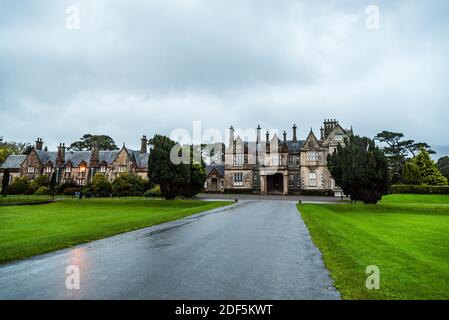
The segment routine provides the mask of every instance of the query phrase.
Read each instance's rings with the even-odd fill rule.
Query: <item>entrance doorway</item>
[[[270,193],[283,193],[284,189],[283,180],[283,175],[280,173],[275,173],[277,174],[267,176],[267,192]]]

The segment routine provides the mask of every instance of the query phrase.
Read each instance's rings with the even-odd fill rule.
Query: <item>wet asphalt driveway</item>
[[[309,233],[296,209],[294,201],[248,201],[226,210],[217,210],[211,214],[194,216],[178,221],[136,231],[21,261],[0,266],[0,299],[338,299],[339,295],[332,285],[332,281],[323,265],[321,254],[311,241]],[[70,265],[78,266],[80,273],[80,290],[70,290],[66,288],[66,268]]]

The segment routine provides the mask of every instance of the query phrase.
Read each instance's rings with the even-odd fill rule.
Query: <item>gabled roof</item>
[[[139,151],[132,151],[130,150],[132,153],[134,157],[138,168],[147,168],[148,166],[149,153],[142,153]]]
[[[21,165],[26,158],[28,156],[24,155],[10,155],[3,163],[0,167],[0,169],[20,169],[21,167]]]
[[[225,168],[224,164],[219,164],[215,165],[206,165],[206,175],[209,176],[209,174],[215,170],[217,171],[220,176],[224,176],[224,172]]]

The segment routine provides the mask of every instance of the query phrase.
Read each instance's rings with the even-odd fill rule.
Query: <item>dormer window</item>
[[[35,167],[33,166],[28,166],[27,168],[27,172],[30,173],[35,173]]]
[[[103,166],[100,166],[100,172],[102,173],[106,173],[107,167],[105,165],[101,165]]]

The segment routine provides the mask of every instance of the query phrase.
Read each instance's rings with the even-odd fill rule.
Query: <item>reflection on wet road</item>
[[[162,225],[136,231],[49,254],[0,266],[0,299],[339,299],[339,294],[332,286],[332,282],[323,265],[320,253],[311,241],[308,231],[300,217],[293,202],[281,201],[250,201],[227,210],[201,216],[196,216]],[[66,267],[73,264],[79,268],[80,290],[70,290],[66,289]]]

